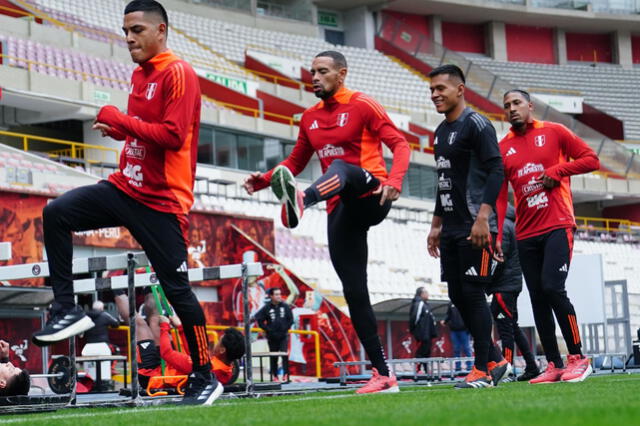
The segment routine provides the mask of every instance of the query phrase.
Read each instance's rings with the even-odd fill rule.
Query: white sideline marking
[[[119,414],[134,414],[147,412],[151,411],[156,412],[186,409],[203,408],[203,406],[161,406],[159,407],[150,407],[110,410],[104,412],[94,413],[89,412],[83,413],[56,414],[44,417],[33,417],[8,419],[2,421],[3,424],[16,423],[23,423],[27,422],[31,423],[62,419],[81,418],[88,417],[92,418],[96,417],[113,416]],[[255,401],[254,404],[267,404],[286,403],[317,400],[322,399],[337,399],[353,397],[366,397],[366,395],[362,395],[351,393],[337,395],[290,398],[269,397],[254,399],[233,399],[234,402],[218,402],[207,408],[211,408],[235,405],[239,402],[244,400]],[[399,393],[407,393],[424,392],[425,390],[421,389],[419,390],[410,390],[402,391]]]

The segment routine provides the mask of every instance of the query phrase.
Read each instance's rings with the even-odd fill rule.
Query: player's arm
[[[160,337],[160,353],[161,357],[168,365],[184,374],[189,374],[192,369],[192,361],[189,355],[174,350],[171,344],[170,335],[169,337],[170,326],[168,322],[160,322],[160,328],[161,332]]]
[[[295,146],[290,155],[278,165],[284,165],[296,176],[304,170],[314,152],[314,150],[306,134],[306,126],[301,122],[299,129],[299,135]],[[250,174],[244,181],[243,186],[249,195],[254,193],[269,186],[274,168],[265,173],[257,171]]]
[[[9,343],[3,340],[0,340],[0,363],[5,363],[9,362],[9,355],[10,347]]]
[[[196,106],[194,99],[199,99],[200,94],[198,81],[193,69],[186,69],[182,63],[177,63],[171,66],[171,70],[165,73],[165,80],[163,85],[164,111],[162,122],[158,123],[149,123],[127,115],[118,110],[115,106],[109,105],[102,107],[96,118],[96,123],[102,123],[108,126],[118,134],[123,134],[144,141],[156,144],[168,150],[179,150],[185,141],[192,122]]]
[[[496,239],[495,255],[494,256],[499,262],[504,260],[502,243],[503,239],[504,223],[508,206],[508,182],[505,178],[501,187],[496,203],[496,212],[498,229],[498,233]]]
[[[562,178],[594,171],[600,169],[600,162],[595,152],[587,143],[572,132],[563,125],[558,124],[553,127],[558,135],[561,149],[572,161],[557,164],[545,170],[543,174],[538,179],[543,181],[546,187],[550,187],[557,186]],[[548,182],[548,178],[556,182]],[[545,178],[547,178],[547,182],[545,183]]]
[[[481,162],[481,166],[487,173],[487,178],[479,211],[468,239],[471,240],[473,246],[480,248],[486,247],[490,241],[490,234],[489,219],[497,200],[504,178],[504,168],[501,154],[499,149],[495,130],[489,121],[484,117],[480,120],[472,119],[470,124],[473,129],[475,137],[470,138],[474,141],[473,149]]]
[[[409,167],[411,150],[408,143],[405,138],[392,121],[382,106],[376,101],[361,93],[358,98],[358,108],[362,113],[368,128],[373,134],[377,135],[384,144],[392,151],[393,157],[391,170],[387,179],[374,193],[378,193],[382,194],[380,202],[381,206],[387,200],[394,201],[398,199],[402,190],[403,179]]]

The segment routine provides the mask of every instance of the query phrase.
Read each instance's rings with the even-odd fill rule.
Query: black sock
[[[379,374],[383,376],[389,376],[389,369],[387,364],[385,358],[384,350],[381,344],[379,337],[377,336],[361,342],[371,362],[373,368],[376,368]]]

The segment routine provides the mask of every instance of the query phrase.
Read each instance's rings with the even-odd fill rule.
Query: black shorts
[[[138,366],[139,370],[154,370],[161,366],[161,360],[159,348],[153,340],[147,339],[149,340],[142,340],[137,342],[138,348],[139,361]],[[143,388],[147,387],[150,376],[143,373],[145,372],[141,372],[138,376],[138,381]]]
[[[471,232],[448,232],[441,235],[440,247],[441,263],[441,279],[445,282],[460,280],[476,282],[483,284],[490,284],[498,266],[498,262],[493,259],[493,247],[495,243],[495,237],[492,235],[491,247],[480,249],[473,247],[471,241],[467,239]]]

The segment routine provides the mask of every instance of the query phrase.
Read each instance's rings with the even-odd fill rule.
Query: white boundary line
[[[2,424],[19,423],[30,423],[57,420],[77,418],[91,418],[108,416],[112,416],[120,414],[135,414],[139,413],[167,411],[187,409],[204,408],[203,406],[185,406],[173,405],[169,406],[150,407],[110,410],[102,412],[97,412],[58,414],[47,416],[38,417],[30,416],[23,418],[18,418],[3,420],[0,418]],[[233,405],[246,401],[254,401],[254,404],[272,404],[311,401],[325,399],[338,399],[354,397],[365,397],[368,395],[362,395],[353,393],[334,395],[291,398],[281,397],[269,397],[253,399],[236,399],[214,403],[209,409]],[[427,389],[411,390],[404,390],[399,393],[412,393],[423,392],[428,389],[434,388],[428,388]],[[99,407],[86,407],[94,410]]]

